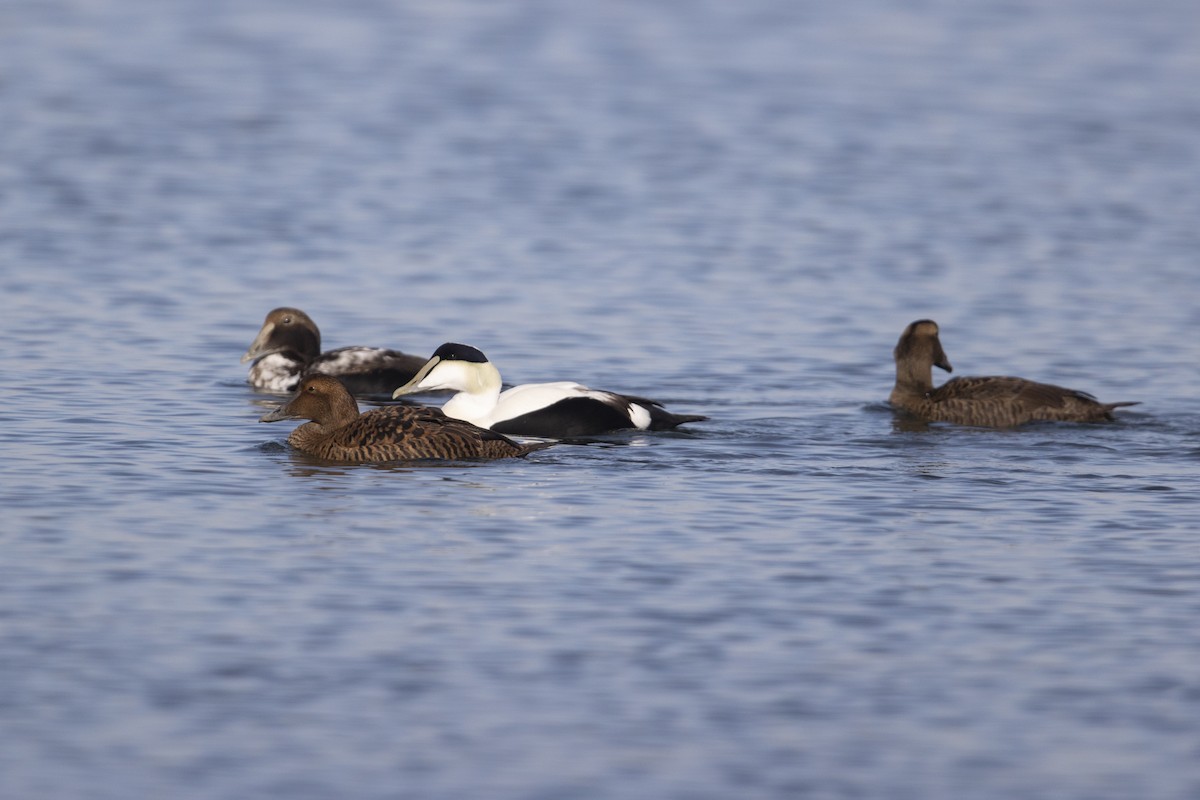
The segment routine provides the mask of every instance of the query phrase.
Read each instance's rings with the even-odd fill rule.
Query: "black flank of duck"
[[[253,361],[247,380],[254,388],[275,393],[292,392],[305,375],[319,373],[339,376],[352,394],[385,394],[411,379],[424,364],[426,359],[389,349],[357,346],[339,348],[322,353],[320,330],[308,315],[296,308],[280,307],[268,313],[257,336],[243,357],[242,362]]]
[[[426,459],[491,459],[522,456],[551,445],[546,442],[520,444],[502,435],[447,416],[434,407],[388,406],[360,413],[356,402],[337,377],[316,374],[304,377],[295,396],[276,410],[263,416],[260,422],[272,422],[296,418],[312,420],[296,428],[288,438],[289,444],[304,452],[326,460],[347,463],[379,462]]]
[[[889,399],[892,405],[924,420],[987,427],[1012,427],[1036,421],[1104,422],[1114,420],[1113,409],[1138,404],[1134,402],[1103,403],[1085,392],[1009,376],[957,377],[936,388],[931,380],[933,365],[951,373],[952,367],[940,343],[938,324],[925,318],[907,325],[895,348],[896,382]]]

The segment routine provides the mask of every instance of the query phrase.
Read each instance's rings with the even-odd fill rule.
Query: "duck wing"
[[[930,393],[928,399],[938,413],[934,418],[964,424],[1006,427],[1037,420],[1082,421],[1097,421],[1111,419],[1112,404],[1104,404],[1086,392],[1009,376],[956,377]]]
[[[324,442],[308,448],[316,455],[334,460],[356,462],[377,462],[428,459],[471,459],[521,456],[547,445],[543,444],[522,445],[500,434],[480,428],[464,421],[448,418],[437,408],[390,406],[365,412],[352,422],[325,435]]]
[[[1000,399],[1026,406],[1062,406],[1068,396],[1095,401],[1094,397],[1086,393],[1015,377],[1003,376],[976,376],[953,378],[930,393],[930,399],[937,400],[959,399],[982,400]]]
[[[501,433],[548,438],[576,438],[636,427],[631,419],[628,407],[589,396],[573,396],[559,399],[546,406],[492,424],[491,430]]]
[[[656,401],[640,397],[593,389],[574,382],[549,383],[520,385],[507,390],[500,395],[490,428],[503,433],[550,438],[570,438],[585,437],[625,429],[667,430],[684,423],[708,419],[699,415],[678,415],[668,412]]]

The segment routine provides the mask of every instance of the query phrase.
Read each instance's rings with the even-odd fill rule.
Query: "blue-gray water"
[[[1188,800],[1200,796],[1200,12],[1193,0],[1018,2],[385,2],[381,0],[9,0],[0,7],[0,502],[0,797],[8,798],[490,798],[820,798]],[[266,399],[247,389],[239,359],[272,306],[307,309],[333,346],[376,343],[426,355],[447,339],[481,346],[513,383],[566,378],[663,399],[672,410],[713,417],[681,434],[628,434],[499,463],[335,468],[313,464],[283,445],[291,424],[257,425]],[[907,322],[934,317],[958,374],[1014,373],[1142,403],[1111,426],[1059,425],[1004,431],[899,425],[886,406],[893,344]]]

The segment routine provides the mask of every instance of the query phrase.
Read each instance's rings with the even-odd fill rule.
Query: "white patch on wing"
[[[323,354],[313,361],[309,367],[309,371],[335,375],[345,374],[385,366],[387,353],[386,349],[357,346],[352,346],[333,350]]]
[[[282,354],[270,354],[256,361],[251,367],[248,374],[248,381],[254,388],[277,393],[287,393],[294,390],[299,380],[302,369],[301,363]]]
[[[634,425],[639,429],[644,430],[649,428],[651,423],[651,413],[644,407],[636,403],[630,403],[629,408],[629,415]]]

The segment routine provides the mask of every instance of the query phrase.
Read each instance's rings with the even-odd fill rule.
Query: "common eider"
[[[655,401],[639,397],[592,389],[574,382],[561,382],[519,385],[503,391],[500,373],[481,351],[469,345],[447,342],[440,347],[411,380],[393,393],[394,398],[421,390],[450,390],[458,392],[441,408],[448,415],[500,433],[551,438],[566,438],[588,436],[622,429],[667,430],[685,423],[706,420],[705,416],[671,414]]]
[[[957,377],[934,389],[932,378],[933,365],[951,373],[952,367],[940,343],[938,326],[933,320],[923,319],[907,325],[895,348],[896,382],[889,398],[891,405],[927,421],[941,421],[963,425],[993,427],[1012,427],[1035,421],[1101,422],[1114,420],[1113,410],[1136,402],[1103,403],[1085,392],[1009,376]]]
[[[399,384],[410,380],[425,362],[422,358],[390,349],[356,346],[344,347],[322,353],[320,331],[310,317],[298,308],[280,307],[269,312],[256,338],[241,359],[242,363],[253,361],[247,380],[254,388],[275,393],[292,392],[305,375],[316,373],[337,375],[352,394],[387,394]]]
[[[546,442],[519,444],[502,435],[447,416],[434,407],[387,406],[360,413],[356,402],[337,377],[315,374],[303,379],[295,396],[277,409],[261,417],[260,422],[273,422],[295,418],[311,420],[295,429],[288,438],[289,444],[306,453],[331,461],[354,463],[430,459],[491,459],[522,456],[550,445]]]

